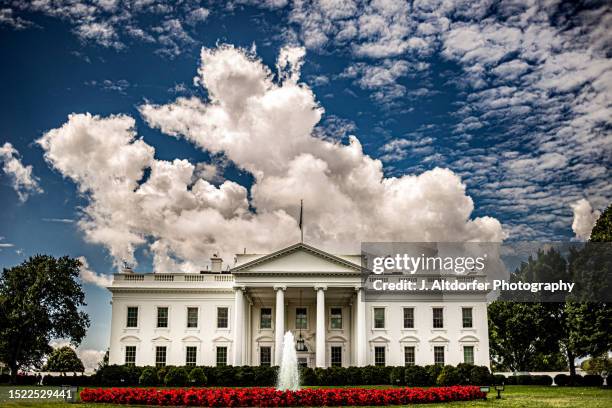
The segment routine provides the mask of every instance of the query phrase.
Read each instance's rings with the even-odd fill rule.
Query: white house
[[[440,302],[438,298],[406,295],[395,301],[376,302],[364,298],[360,255],[334,255],[305,244],[300,243],[267,255],[239,254],[234,267],[222,273],[222,259],[213,257],[211,270],[203,273],[137,274],[127,270],[114,276],[113,284],[108,288],[112,293],[112,317],[109,364],[162,365],[275,365],[279,362],[283,335],[289,329],[298,340],[298,356],[300,364],[316,367],[336,366],[457,364],[463,362],[471,362],[478,365],[489,365],[489,351],[486,301],[483,293],[466,294],[452,300]]]

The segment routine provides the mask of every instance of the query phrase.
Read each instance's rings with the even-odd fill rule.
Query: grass
[[[612,407],[612,389],[608,388],[586,387],[562,387],[522,386],[507,386],[500,400],[496,400],[494,391],[490,393],[487,401],[477,401],[431,404],[422,405],[427,408],[470,407],[517,408],[572,408],[577,407],[600,408],[607,408]],[[0,406],[10,408],[30,407],[35,408],[59,408],[63,407],[82,408],[116,408],[127,407],[124,405],[102,404],[87,404],[83,403],[69,404],[58,402],[0,402]]]

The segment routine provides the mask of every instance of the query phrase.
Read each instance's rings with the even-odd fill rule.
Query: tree
[[[597,221],[591,232],[590,237],[590,242],[612,242],[612,203],[606,209],[600,216]]]
[[[11,372],[11,382],[15,382],[18,369],[31,366],[39,367],[43,357],[53,351],[48,342],[54,338],[68,338],[74,346],[79,344],[85,335],[89,324],[89,316],[79,308],[85,305],[85,296],[78,280],[80,264],[79,260],[67,257],[56,258],[45,255],[35,255],[17,266],[4,270],[0,280],[0,360],[7,364]]]
[[[612,360],[606,355],[599,357],[593,357],[586,360],[581,363],[581,368],[589,374],[594,375],[604,375],[608,374],[612,372]]]
[[[75,351],[70,346],[65,346],[55,349],[49,356],[45,367],[45,371],[60,372],[64,374],[67,372],[84,372],[84,367],[82,362],[78,357]]]

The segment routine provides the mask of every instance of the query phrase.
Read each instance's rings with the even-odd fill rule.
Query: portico
[[[244,324],[234,332],[234,365],[261,363],[261,356],[267,356],[268,350],[273,349],[273,365],[280,361],[284,332],[292,331],[296,339],[301,339],[304,350],[298,350],[298,357],[301,364],[313,367],[324,367],[332,365],[356,365],[359,346],[357,339],[358,321],[365,321],[365,308],[358,306],[360,279],[360,261],[358,256],[346,259],[328,254],[303,244],[298,244],[272,254],[254,259],[247,255],[238,258],[237,264],[231,271],[235,278],[235,304],[236,314]],[[365,354],[366,343],[362,341],[361,355]],[[246,322],[253,322],[252,327],[246,328]],[[268,319],[268,313],[272,313],[274,319]]]

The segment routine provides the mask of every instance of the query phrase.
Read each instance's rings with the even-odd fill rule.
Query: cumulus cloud
[[[572,228],[577,238],[584,240],[589,239],[593,227],[594,227],[597,220],[601,214],[598,210],[593,209],[589,201],[583,198],[571,205],[573,212],[573,217]]]
[[[24,166],[21,161],[19,156],[19,152],[13,147],[11,143],[7,142],[0,148],[0,162],[2,162],[2,168],[5,174],[10,177],[13,189],[17,192],[20,202],[25,202],[28,198],[30,194],[42,193],[43,191],[39,184],[37,177],[34,176],[31,165]]]
[[[474,205],[459,177],[449,170],[439,168],[417,175],[385,179],[381,162],[364,154],[359,140],[351,135],[348,144],[335,143],[316,136],[315,128],[324,113],[308,85],[299,82],[300,51],[282,52],[277,65],[280,80],[251,52],[225,45],[212,49],[202,49],[198,81],[207,91],[209,100],[181,97],[166,105],[144,104],[139,110],[149,125],[171,136],[183,137],[214,155],[223,155],[239,168],[253,174],[254,182],[250,189],[228,180],[217,186],[198,176],[199,163],[194,165],[184,160],[167,161],[156,159],[154,148],[137,136],[133,119],[125,115],[103,117],[74,113],[62,127],[48,131],[39,141],[48,162],[57,170],[74,181],[89,200],[79,224],[88,240],[106,246],[118,263],[123,260],[134,262],[134,249],[146,245],[153,255],[155,271],[198,271],[213,251],[222,253],[226,258],[245,247],[251,252],[268,251],[296,242],[300,237],[296,217],[300,198],[305,201],[305,238],[307,242],[332,250],[357,251],[360,240],[476,240],[491,241],[503,239],[501,224],[491,217],[470,218]]]
[[[86,258],[82,256],[78,258],[81,263],[80,272],[80,277],[84,282],[93,284],[100,287],[105,288],[112,284],[112,278],[110,275],[95,273],[97,272],[92,271],[90,267]]]

